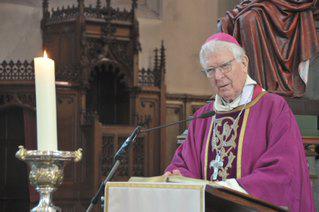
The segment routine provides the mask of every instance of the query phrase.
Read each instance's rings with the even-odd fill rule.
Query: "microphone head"
[[[205,113],[198,116],[198,118],[208,118],[215,115],[215,111],[211,111],[206,113]]]

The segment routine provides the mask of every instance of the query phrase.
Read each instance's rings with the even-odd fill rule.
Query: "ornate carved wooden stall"
[[[49,10],[49,0],[43,0],[43,18],[41,22],[43,47],[51,58],[55,60],[56,70],[58,133],[58,150],[73,151],[80,147],[84,149],[84,158],[80,163],[69,165],[65,172],[64,184],[54,195],[56,204],[60,206],[66,211],[83,210],[98,187],[99,182],[105,177],[111,166],[114,154],[121,144],[136,126],[152,127],[165,123],[165,95],[166,91],[164,79],[165,71],[165,50],[163,42],[160,48],[155,50],[154,65],[152,69],[139,69],[138,62],[138,55],[141,50],[139,40],[139,28],[135,13],[137,6],[137,0],[132,0],[130,11],[111,8],[111,0],[106,0],[106,5],[102,6],[101,1],[97,0],[94,7],[84,5],[84,0],[79,0],[77,5],[70,6]],[[20,138],[19,144],[23,144],[28,148],[36,148],[35,107],[34,79],[33,62],[26,62],[3,61],[0,66],[0,110],[4,111],[11,108],[22,108],[23,112],[20,118],[24,120],[24,143]],[[161,163],[161,155],[165,149],[165,135],[163,130],[139,136],[135,145],[130,151],[119,170],[115,179],[122,180],[132,175],[144,176],[160,175]]]

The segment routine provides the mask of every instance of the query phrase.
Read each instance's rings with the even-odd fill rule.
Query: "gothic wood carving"
[[[138,60],[138,55],[141,50],[139,39],[139,28],[136,16],[137,0],[132,0],[132,6],[130,10],[121,10],[111,7],[111,0],[106,0],[106,7],[98,0],[95,7],[84,5],[84,0],[78,0],[76,5],[57,8],[49,11],[49,0],[43,0],[43,17],[41,21],[43,48],[47,50],[49,57],[55,59],[57,85],[58,145],[61,150],[73,151],[80,147],[84,149],[84,157],[80,164],[72,164],[65,173],[64,189],[58,190],[54,195],[56,203],[65,210],[83,210],[89,199],[96,191],[96,187],[110,169],[114,154],[130,133],[134,125],[139,124],[148,127],[160,125],[165,111],[163,104],[165,100],[165,51],[164,44],[154,52],[154,67],[147,71],[139,71]],[[129,124],[119,125],[104,125],[97,122],[99,114],[89,105],[93,95],[99,99],[99,96],[90,92],[94,86],[94,80],[98,72],[109,71],[116,74],[127,87],[128,109]],[[10,105],[20,105],[35,109],[34,82],[34,71],[33,62],[23,61],[3,61],[0,65],[0,85],[4,82],[5,90],[0,91],[0,108]],[[157,132],[139,136],[135,144],[123,161],[115,180],[124,180],[133,175],[142,176],[152,176],[160,174],[160,141],[165,144],[165,137]],[[116,108],[120,111],[124,108]]]

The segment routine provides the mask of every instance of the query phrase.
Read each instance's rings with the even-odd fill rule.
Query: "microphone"
[[[125,141],[117,152],[114,157],[114,163],[111,170],[105,180],[101,183],[97,193],[96,194],[92,199],[89,206],[86,211],[87,212],[91,211],[92,210],[94,205],[97,203],[102,192],[104,191],[105,185],[113,176],[120,164],[120,161],[123,157],[127,150],[135,141],[135,140],[139,133],[145,133],[158,129],[164,128],[181,123],[191,121],[197,119],[203,119],[208,118],[215,115],[215,111],[209,111],[209,112],[201,114],[197,116],[182,120],[167,124],[161,125],[156,127],[143,130],[141,130],[142,126],[137,126],[131,134]]]
[[[125,141],[115,155],[114,158],[115,161],[123,157],[127,150],[130,146],[133,142],[134,143],[137,136],[141,130],[141,126],[137,126],[133,132],[131,134]]]

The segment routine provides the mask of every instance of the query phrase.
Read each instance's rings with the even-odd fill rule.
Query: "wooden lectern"
[[[228,211],[240,212],[267,211],[290,211],[286,208],[276,206],[272,204],[243,193],[230,189],[223,187],[217,188],[207,185],[205,189],[205,207],[207,212]]]
[[[267,211],[289,211],[285,208],[276,206],[248,195],[220,186],[216,186],[194,183],[179,183],[147,182],[111,182],[106,184],[105,195],[105,212],[124,212],[128,211],[133,212],[158,212],[162,211],[169,212],[177,212],[181,211],[186,212],[214,212],[225,211],[229,212],[234,211],[238,212]]]

